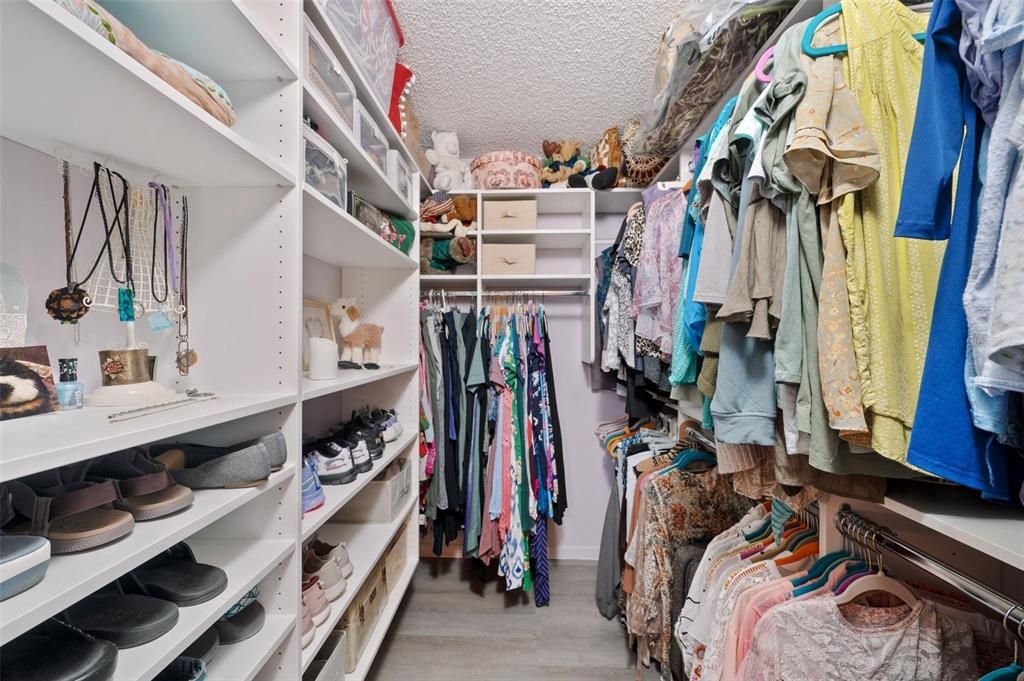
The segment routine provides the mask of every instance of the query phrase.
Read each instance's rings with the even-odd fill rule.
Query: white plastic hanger
[[[919,601],[910,590],[901,582],[884,574],[882,568],[880,551],[878,551],[878,573],[864,576],[857,579],[850,584],[841,595],[836,598],[836,605],[843,605],[848,604],[869,593],[881,591],[894,596],[913,608]],[[865,532],[865,547],[867,549],[868,533],[877,532],[873,529]],[[870,550],[869,548],[867,558],[869,566],[871,565]]]

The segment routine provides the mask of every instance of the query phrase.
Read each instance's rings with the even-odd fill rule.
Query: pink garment
[[[634,311],[636,315],[635,335],[658,343],[660,351],[668,355],[672,353],[675,316],[682,279],[682,260],[677,256],[684,213],[686,205],[686,194],[680,190],[670,192],[653,202],[647,214],[644,238],[634,286]]]
[[[754,604],[767,599],[774,599],[792,592],[793,587],[791,578],[782,578],[745,591],[740,597],[729,623],[723,655],[721,679],[734,679],[749,647],[753,627],[760,618],[755,615]],[[806,575],[806,571],[794,576],[795,577]]]

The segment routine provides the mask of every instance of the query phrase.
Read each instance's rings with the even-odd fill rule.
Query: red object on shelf
[[[400,108],[401,99],[411,84],[414,74],[408,67],[398,61],[396,64],[389,107],[388,116],[391,123],[400,136],[404,136],[405,120],[404,115]]]
[[[391,17],[397,34],[399,47],[404,47],[404,35],[392,0],[384,0],[388,11]]]

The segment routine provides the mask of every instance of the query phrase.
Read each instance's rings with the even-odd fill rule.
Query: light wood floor
[[[551,563],[551,606],[538,609],[519,592],[506,594],[495,580],[482,583],[470,577],[467,560],[424,560],[418,567],[413,583],[375,662],[368,681],[633,681],[635,660],[626,648],[625,635],[618,622],[605,620],[598,613],[594,602],[596,563],[568,561]],[[645,681],[659,678],[655,670],[649,668],[644,676]]]

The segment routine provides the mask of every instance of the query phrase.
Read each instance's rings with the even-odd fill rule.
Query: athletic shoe
[[[385,446],[383,438],[378,430],[374,427],[368,426],[351,421],[337,425],[329,438],[337,440],[341,438],[365,447],[370,458],[376,460],[383,457]]]
[[[303,461],[302,480],[302,506],[304,515],[322,506],[325,502],[325,495],[320,482],[317,472],[317,465],[314,457],[306,456]]]
[[[335,600],[344,593],[347,587],[347,582],[340,563],[334,558],[323,562],[314,556],[312,550],[307,550],[302,567],[303,582],[317,576],[328,600]]]
[[[301,647],[305,649],[313,640],[315,635],[316,627],[308,607],[304,601],[301,608]]]
[[[313,622],[318,626],[326,620],[330,613],[331,606],[327,599],[326,595],[318,577],[314,576],[303,581],[301,598],[303,606],[308,608]]]
[[[332,560],[337,562],[342,570],[343,576],[347,579],[353,574],[353,566],[345,542],[334,545],[315,538],[309,545],[309,552],[306,558],[307,564],[312,567],[320,563],[324,563]]]
[[[360,416],[365,420],[377,426],[380,430],[386,443],[394,442],[403,434],[403,429],[399,421],[395,410],[388,410],[376,408],[367,408],[360,412]]]
[[[361,472],[354,464],[353,454],[349,448],[334,442],[326,442],[312,450],[310,454],[316,464],[316,473],[321,483],[327,485],[352,483],[357,477],[357,470]]]

